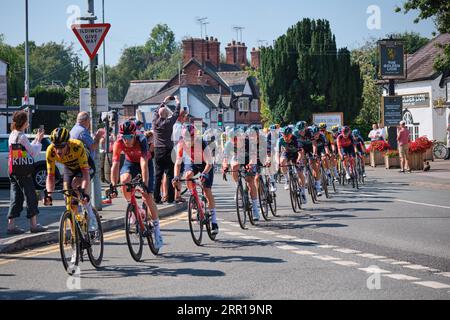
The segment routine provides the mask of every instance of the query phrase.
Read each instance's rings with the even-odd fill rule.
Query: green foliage
[[[361,106],[362,83],[359,66],[351,61],[349,52],[346,48],[337,50],[335,37],[332,32],[328,21],[305,19],[288,30],[286,34],[276,40],[273,47],[261,48],[261,68],[260,83],[262,94],[272,115],[267,117],[278,123],[285,124],[301,120],[312,121],[312,113],[343,111],[347,122],[353,121],[359,113]]]
[[[421,20],[432,18],[436,24],[437,30],[441,33],[450,33],[450,1],[424,0],[406,0],[403,5],[403,12],[406,14],[412,10],[417,10],[419,13],[418,17],[413,21],[417,23]],[[450,69],[450,42],[440,47],[442,47],[444,51],[442,55],[437,58],[434,66],[437,71],[444,72],[448,72]],[[395,11],[400,12],[402,11],[401,7],[396,7]]]
[[[405,32],[401,33],[393,33],[386,36],[388,37],[392,36],[392,38],[397,39],[401,39],[406,42],[405,43],[405,52],[408,54],[412,54],[427,44],[427,43],[431,40],[427,38],[422,36],[418,33],[414,32]]]

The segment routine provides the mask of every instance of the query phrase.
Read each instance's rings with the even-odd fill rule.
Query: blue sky
[[[195,22],[196,17],[209,17],[208,34],[218,38],[221,42],[223,51],[226,44],[237,36],[232,26],[243,26],[243,40],[249,48],[257,46],[259,40],[265,40],[270,43],[303,17],[329,19],[339,47],[347,47],[351,49],[358,47],[371,37],[382,37],[391,32],[415,31],[429,37],[435,28],[431,20],[413,24],[416,13],[406,15],[394,12],[395,5],[402,4],[403,0],[232,0],[221,1],[201,0],[173,0],[169,1],[141,0],[105,0],[105,9],[106,21],[113,25],[107,38],[107,64],[114,65],[119,60],[122,49],[128,46],[144,44],[153,26],[158,23],[166,23],[175,33],[177,41],[186,36],[200,36],[200,26]],[[83,52],[71,30],[66,27],[67,21],[71,14],[66,11],[73,5],[80,7],[82,13],[86,12],[88,0],[29,0],[30,23],[30,40],[40,43],[51,41],[74,43],[76,51]],[[0,0],[0,33],[4,34],[7,43],[14,45],[23,42],[25,37],[24,16],[25,0]],[[366,25],[370,15],[366,12],[370,5],[377,5],[381,10],[381,30],[369,30]],[[96,0],[96,15],[101,19],[101,0]],[[86,55],[82,57],[87,61]]]

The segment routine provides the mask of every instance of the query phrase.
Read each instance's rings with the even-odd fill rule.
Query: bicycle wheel
[[[265,221],[269,221],[269,209],[268,194],[268,190],[269,190],[267,186],[264,182],[264,180],[262,176],[257,180],[259,181],[258,188],[258,196],[262,215],[265,220]]]
[[[328,176],[322,166],[321,173],[321,179],[322,187],[325,193],[325,195],[327,199],[330,198],[328,188],[328,180],[329,180]]]
[[[315,184],[315,180],[312,174],[311,169],[308,169],[307,173],[308,177],[308,191],[314,204],[317,204],[318,202],[317,195],[317,191],[314,184]]]
[[[142,257],[143,247],[143,239],[141,235],[142,233],[136,214],[136,210],[132,204],[129,204],[126,211],[125,222],[125,230],[127,243],[130,253],[132,257],[136,262],[140,262]]]
[[[433,154],[436,159],[441,159],[441,160],[446,158],[448,150],[447,150],[446,146],[442,143],[437,143],[433,148]]]
[[[290,178],[289,185],[289,190],[290,198],[292,209],[294,213],[297,213],[297,201],[296,196],[297,198],[297,192],[295,183],[295,179],[291,173],[289,173],[289,180]]]
[[[240,226],[242,229],[246,230],[247,210],[247,206],[248,206],[245,198],[242,184],[239,184],[236,193],[236,210],[238,219]]]
[[[200,210],[202,209],[198,207],[199,205],[196,200],[194,196],[191,196],[189,200],[188,207],[188,214],[189,226],[192,238],[194,242],[197,246],[201,246],[202,241],[203,229],[203,222],[201,218],[201,215]]]
[[[298,212],[300,212],[302,209],[302,205],[303,205],[300,192],[300,185],[298,175],[295,180],[295,190],[297,190],[296,195],[296,199]]]
[[[90,247],[87,251],[89,259],[91,263],[95,268],[99,268],[102,262],[104,251],[104,238],[103,231],[100,218],[97,209],[93,208],[94,213],[96,217],[97,221],[98,228],[96,232],[92,233],[88,232]]]
[[[154,227],[152,221],[149,221],[146,217],[145,220],[144,224],[146,228],[145,237],[146,237],[149,248],[153,255],[157,256],[159,253],[159,249],[157,249],[155,245],[156,241],[156,236]],[[143,203],[142,208],[146,213],[147,211],[147,207],[145,203]]]
[[[60,221],[59,234],[59,244],[61,257],[64,268],[69,275],[73,275],[75,273],[79,263],[80,257],[80,246],[77,240],[77,236],[76,227],[72,220],[72,216],[71,212],[67,211],[62,214]]]
[[[351,166],[351,171],[353,183],[353,188],[358,189],[359,189],[359,184],[358,179],[359,181],[358,172],[354,161]]]
[[[217,234],[213,234],[212,231],[212,217],[211,213],[208,208],[205,214],[205,223],[208,236],[209,237],[211,241],[216,241]],[[205,198],[202,198],[202,202],[205,209],[207,207],[207,203]]]

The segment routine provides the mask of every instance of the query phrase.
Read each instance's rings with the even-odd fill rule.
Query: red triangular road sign
[[[111,26],[110,24],[80,24],[76,25],[72,25],[72,30],[75,34],[91,60],[93,60],[95,57],[109,30]]]

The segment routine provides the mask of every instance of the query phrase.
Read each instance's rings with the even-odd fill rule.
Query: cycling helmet
[[[332,127],[332,132],[335,133],[339,132],[339,126],[336,125]]]
[[[137,128],[135,123],[131,121],[127,121],[120,125],[120,131],[119,129],[120,134],[125,135],[134,135],[136,132]]]
[[[306,127],[307,123],[304,121],[299,121],[298,123],[297,121],[296,128],[299,131],[303,131]]]
[[[327,128],[327,124],[323,122],[319,124],[319,129],[322,130],[326,130]]]
[[[310,129],[313,135],[315,135],[319,133],[320,131],[319,127],[318,127],[315,125],[314,125],[310,127]]]
[[[293,131],[291,127],[288,126],[281,129],[281,134],[286,135],[294,134],[293,133]]]
[[[358,129],[354,129],[352,132],[353,135],[357,137],[361,135],[359,130]]]
[[[350,127],[346,126],[345,125],[342,129],[342,133],[346,134],[350,134],[351,132],[351,131]]]
[[[274,131],[278,129],[277,125],[272,125],[269,127],[270,131]]]
[[[70,137],[69,131],[65,128],[56,128],[51,134],[50,139],[52,143],[56,146],[61,146],[69,141]]]

